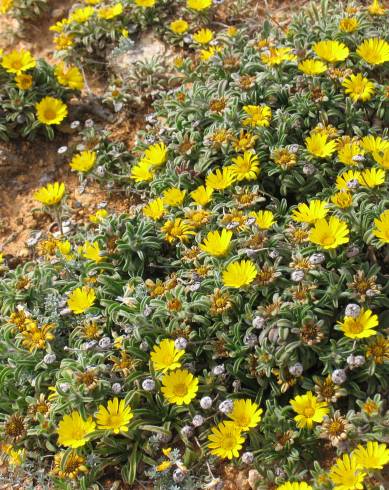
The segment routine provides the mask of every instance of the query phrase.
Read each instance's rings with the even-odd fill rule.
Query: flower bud
[[[180,432],[183,437],[190,438],[193,434],[193,428],[190,426],[189,425],[185,425],[181,430]]]
[[[230,413],[233,409],[233,401],[231,400],[224,400],[219,404],[218,408],[221,413],[226,414]]]
[[[241,457],[243,463],[246,464],[252,464],[254,460],[254,456],[252,452],[244,452]]]
[[[212,370],[212,373],[217,376],[224,374],[225,370],[225,368],[224,364],[223,364],[215,366]]]
[[[195,415],[192,420],[192,425],[196,427],[199,427],[203,425],[204,421],[204,417],[201,415]]]
[[[56,358],[56,355],[53,353],[49,353],[45,355],[43,359],[44,362],[49,365],[55,362]]]
[[[252,326],[257,329],[260,329],[264,327],[265,321],[264,317],[258,316],[254,317],[254,318],[252,322]]]
[[[173,473],[173,478],[174,482],[178,483],[183,481],[184,480],[186,475],[184,471],[182,469],[178,468],[176,468]]]
[[[139,346],[139,347],[143,352],[147,352],[149,349],[149,348],[148,344],[146,340],[142,340]]]
[[[200,399],[200,405],[202,409],[206,410],[212,407],[212,398],[208,396],[205,396]]]
[[[334,370],[331,376],[332,381],[336,384],[338,385],[342,384],[346,381],[347,377],[346,372],[344,369],[337,369],[335,370]]]
[[[103,337],[98,343],[100,348],[105,349],[109,348],[111,345],[111,339],[108,337]]]
[[[314,174],[316,171],[314,165],[310,164],[305,164],[303,167],[303,172],[304,174],[309,176]]]
[[[142,389],[144,389],[146,391],[153,391],[155,388],[155,381],[151,378],[146,378],[142,383]]]
[[[174,343],[176,349],[179,350],[185,350],[187,346],[187,339],[183,337],[180,337],[176,339]]]
[[[325,260],[325,255],[322,253],[313,253],[309,258],[309,262],[313,265],[317,265],[323,263]]]
[[[119,394],[121,392],[122,388],[121,384],[119,383],[114,383],[112,386],[112,392],[115,394]]]
[[[258,342],[258,336],[253,333],[246,333],[245,337],[244,337],[243,341],[246,346],[251,348],[255,346]]]
[[[296,270],[291,273],[291,280],[295,282],[299,282],[303,280],[304,278],[304,271],[300,270]]]
[[[295,364],[289,367],[289,371],[292,376],[299,377],[302,375],[303,371],[303,366],[300,362],[296,362]]]
[[[356,304],[351,303],[347,305],[345,309],[345,316],[351,317],[355,318],[359,316],[361,310],[360,306]]]

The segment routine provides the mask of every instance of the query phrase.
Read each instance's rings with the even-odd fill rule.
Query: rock
[[[135,62],[142,61],[142,62],[149,61],[153,58],[159,58],[172,55],[171,51],[166,46],[163,42],[156,38],[154,34],[151,32],[144,35],[134,46],[134,48],[114,58],[111,62],[111,66],[114,72],[118,75],[126,75],[130,71],[132,66]]]
[[[248,480],[248,482],[250,486],[250,488],[254,490],[257,489],[258,484],[261,478],[259,473],[257,470],[253,469],[249,471]]]

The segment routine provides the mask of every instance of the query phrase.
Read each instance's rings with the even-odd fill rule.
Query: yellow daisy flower
[[[387,210],[380,214],[379,218],[374,219],[375,228],[373,230],[373,235],[377,237],[383,243],[389,243],[389,210]]]
[[[249,117],[245,117],[243,121],[243,126],[259,127],[263,126],[264,127],[269,127],[272,114],[270,106],[264,105],[259,106],[257,105],[247,105],[243,106],[243,110],[247,115]]]
[[[239,453],[245,440],[241,432],[240,428],[236,426],[234,422],[226,421],[227,422],[222,422],[210,429],[212,433],[208,437],[209,442],[207,446],[212,454],[223,459],[227,458],[231,460],[235,457],[239,457]]]
[[[374,160],[382,167],[387,170],[389,170],[389,148],[381,152],[374,152],[373,155]]]
[[[223,280],[223,284],[228,287],[239,288],[243,287],[252,283],[257,275],[257,270],[255,265],[252,261],[248,260],[244,260],[240,261],[236,261],[229,264],[223,272],[222,276]]]
[[[118,435],[121,432],[128,432],[128,424],[135,414],[133,414],[130,406],[126,405],[125,400],[123,399],[119,401],[116,396],[114,399],[107,402],[107,408],[100,404],[97,414],[96,413],[97,428],[101,430],[110,431]]]
[[[349,229],[346,223],[340,220],[336,216],[331,216],[328,221],[325,219],[321,219],[315,222],[314,227],[310,232],[309,239],[312,243],[319,245],[325,249],[332,249],[337,247],[342,244],[349,242]]]
[[[360,100],[364,102],[370,100],[374,94],[375,90],[375,85],[361,74],[360,73],[356,75],[351,75],[342,82],[342,85],[345,89],[345,93],[349,95],[354,103]]]
[[[207,236],[200,245],[201,250],[212,256],[217,257],[222,257],[226,255],[229,250],[232,236],[232,232],[225,229],[223,229],[220,234],[219,231],[210,231]]]
[[[203,207],[207,205],[211,200],[213,194],[213,190],[212,188],[203,186],[200,186],[190,193],[190,195],[195,203],[198,205]]]
[[[340,61],[344,61],[349,55],[349,51],[348,47],[344,44],[340,42],[331,40],[325,40],[315,43],[312,47],[313,50],[319,58],[331,63],[335,63]]]
[[[67,66],[62,62],[57,64],[54,69],[54,73],[59,83],[64,86],[76,90],[81,90],[84,86],[84,80],[81,72],[78,67],[72,66]]]
[[[334,486],[334,490],[364,490],[363,481],[366,475],[362,470],[355,457],[344,454],[342,457],[336,460],[336,464],[330,468],[329,476]]]
[[[358,171],[349,170],[349,171],[344,172],[337,177],[336,180],[336,186],[338,190],[345,191],[349,190],[349,183],[355,181],[360,182],[361,177],[361,173]]]
[[[210,29],[206,28],[202,28],[197,31],[197,32],[192,35],[193,39],[196,43],[203,44],[207,44],[211,42],[214,38],[214,34],[213,33]]]
[[[65,193],[65,187],[64,183],[54,182],[56,183],[50,183],[45,187],[40,188],[39,190],[35,192],[34,197],[36,200],[47,206],[54,206],[60,203]]]
[[[265,65],[274,66],[279,65],[285,61],[296,61],[297,57],[292,53],[290,48],[280,47],[282,48],[269,47],[266,51],[261,54],[261,60]]]
[[[227,414],[228,416],[241,431],[247,431],[251,428],[256,427],[259,423],[261,419],[261,415],[263,411],[259,406],[259,405],[249,399],[239,399],[233,401],[233,410]]]
[[[42,124],[49,125],[57,125],[61,123],[67,116],[68,112],[67,106],[59,99],[47,96],[36,104],[35,107],[37,113],[37,117],[38,121]]]
[[[298,415],[294,417],[298,427],[312,429],[314,423],[320,423],[329,411],[328,406],[326,402],[319,402],[316,396],[313,395],[311,391],[309,391],[303,395],[298,395],[293,399],[289,401],[293,409]]]
[[[149,201],[147,205],[143,208],[143,215],[150,218],[151,219],[155,220],[155,221],[160,219],[165,213],[164,207],[164,203],[163,199],[159,198],[156,198],[156,199]]]
[[[167,146],[162,142],[160,143],[156,143],[150,146],[145,150],[144,155],[141,161],[149,164],[149,166],[155,167],[159,167],[165,163],[167,159]]]
[[[224,167],[222,170],[218,169],[208,174],[206,178],[206,186],[213,190],[223,190],[229,187],[234,183],[236,179],[231,167]]]
[[[74,411],[69,415],[64,415],[63,419],[59,423],[57,431],[58,435],[58,444],[68,447],[75,448],[81,447],[87,443],[89,439],[89,434],[95,430],[95,423],[91,416],[86,420],[84,420],[78,411]]]
[[[188,8],[193,10],[200,11],[207,9],[212,5],[212,0],[187,0],[187,6]]]
[[[357,55],[359,56],[370,65],[377,65],[382,64],[389,61],[389,43],[382,39],[378,38],[370,38],[362,42],[358,47],[356,51]]]
[[[71,169],[80,172],[86,173],[90,171],[94,166],[96,162],[97,155],[95,151],[85,150],[75,155],[74,155],[69,165],[70,165]]]
[[[309,153],[320,158],[326,158],[331,156],[335,152],[336,148],[336,142],[333,140],[328,141],[328,137],[324,134],[317,133],[309,135],[305,140],[306,147]]]
[[[135,4],[140,7],[147,8],[153,7],[155,4],[156,0],[135,0]]]
[[[15,79],[16,85],[19,89],[23,90],[27,90],[32,87],[33,82],[33,78],[30,74],[20,73],[15,76]]]
[[[229,167],[232,171],[233,175],[237,181],[248,180],[255,180],[260,172],[259,159],[257,155],[252,151],[245,151],[243,156],[239,155],[232,159],[233,164]]]
[[[326,207],[328,203],[326,201],[316,200],[311,200],[308,205],[304,203],[298,204],[297,209],[293,210],[292,215],[292,219],[297,222],[309,223],[310,224],[314,223],[319,220],[325,218],[329,210]]]
[[[356,157],[364,155],[365,151],[360,147],[359,143],[350,142],[343,145],[338,151],[337,155],[340,162],[346,165],[354,166],[358,164],[358,160]]]
[[[386,11],[384,7],[380,4],[378,0],[373,0],[371,4],[367,7],[368,12],[372,15],[381,16],[386,14]]]
[[[68,308],[76,314],[81,314],[88,310],[95,302],[96,297],[94,289],[86,286],[81,287],[83,288],[77,288],[70,293],[68,297],[67,304]]]
[[[198,389],[198,378],[194,377],[188,370],[182,369],[178,369],[174,371],[166,374],[162,378],[162,386],[161,390],[166,400],[170,403],[180,405],[188,405],[196,396]]]
[[[192,226],[185,221],[179,218],[174,219],[176,220],[167,220],[160,230],[165,234],[165,238],[169,243],[173,243],[178,240],[182,242],[186,242],[190,236],[195,235],[195,233]]]
[[[165,206],[168,206],[177,207],[182,205],[186,194],[185,190],[181,191],[181,190],[175,187],[172,187],[165,190],[162,195],[163,201]]]
[[[352,206],[353,200],[352,194],[346,191],[341,191],[331,196],[331,202],[338,207],[342,209],[346,209]]]
[[[305,482],[286,482],[276,488],[276,490],[312,490],[312,486],[308,484]]]
[[[357,18],[353,17],[345,17],[340,21],[339,26],[340,31],[350,33],[354,32],[358,29],[359,25],[359,22]]]
[[[36,67],[36,61],[28,50],[20,49],[22,50],[14,50],[7,54],[2,57],[1,65],[7,72],[12,73],[19,74],[32,68]]]
[[[361,141],[361,145],[365,151],[372,153],[378,152],[382,152],[386,150],[389,150],[389,141],[384,139],[379,136],[368,135],[368,136],[363,137]]]
[[[383,465],[384,466],[389,463],[389,450],[385,444],[380,444],[375,441],[368,441],[365,447],[360,444],[357,447],[352,453],[356,460],[357,464],[361,465],[362,469],[383,469]]]
[[[271,211],[267,210],[261,210],[257,212],[250,212],[248,216],[256,218],[255,219],[256,225],[261,229],[266,230],[264,229],[269,229],[275,222],[274,215]]]
[[[174,370],[177,368],[181,367],[181,363],[179,361],[186,351],[182,350],[178,350],[175,346],[175,341],[168,339],[163,339],[158,345],[154,345],[153,350],[150,355],[151,361],[155,370],[157,371],[161,371],[164,373],[170,370]]]
[[[177,34],[182,34],[186,32],[189,28],[189,24],[183,19],[178,19],[176,20],[171,22],[169,27],[171,31]]]
[[[72,12],[69,17],[69,21],[72,22],[80,24],[84,23],[94,14],[95,10],[93,7],[88,6],[86,7],[77,9]]]
[[[369,169],[365,169],[361,172],[361,176],[359,180],[361,186],[370,188],[374,188],[385,183],[386,174],[385,170],[378,168],[373,168]]]
[[[97,263],[101,262],[103,259],[102,255],[101,257],[101,251],[98,242],[94,241],[93,243],[86,241],[83,246],[82,249],[82,256],[87,259],[91,260]]]
[[[354,339],[367,338],[378,333],[373,329],[378,326],[378,316],[372,313],[371,309],[361,310],[358,316],[354,318],[354,317],[345,316],[343,322],[336,322],[340,325],[340,329],[344,332],[345,336]]]
[[[304,74],[312,76],[319,75],[327,71],[328,68],[326,64],[319,60],[311,59],[307,59],[302,61],[298,64],[298,69],[304,73]]]
[[[150,164],[146,161],[141,160],[138,164],[132,167],[130,177],[138,183],[144,182],[148,182],[154,178],[154,172],[150,166]]]
[[[109,20],[118,16],[122,14],[123,12],[123,7],[122,3],[118,3],[116,4],[108,7],[100,8],[98,11],[98,17],[103,18],[101,19]]]

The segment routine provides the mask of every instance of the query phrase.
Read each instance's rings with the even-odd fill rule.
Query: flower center
[[[186,396],[188,392],[188,388],[187,387],[184,383],[180,383],[176,385],[175,385],[173,389],[174,394],[177,396],[182,397]]]
[[[223,446],[225,450],[230,450],[234,448],[236,443],[235,437],[232,435],[229,435],[225,436],[222,442]]]
[[[22,63],[21,60],[15,60],[12,62],[12,66],[13,68],[18,70],[19,69],[22,67]]]
[[[353,320],[350,324],[349,329],[351,333],[361,333],[363,330],[363,326],[359,321],[355,320]]]
[[[115,427],[119,427],[121,424],[121,416],[118,414],[113,414],[108,418],[107,425],[109,425]]]
[[[56,118],[56,112],[52,109],[46,109],[44,112],[44,116],[46,120],[52,120]]]
[[[321,240],[323,245],[332,245],[335,241],[335,237],[332,235],[328,234],[324,234]]]
[[[314,417],[312,416],[316,413],[315,412],[314,408],[310,407],[306,407],[308,408],[305,408],[303,412],[305,417],[309,418]]]

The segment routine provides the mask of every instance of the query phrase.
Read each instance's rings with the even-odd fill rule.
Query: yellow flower
[[[5,14],[13,7],[14,1],[15,0],[0,0],[0,12],[1,14]]]
[[[359,22],[357,18],[353,17],[345,17],[340,21],[339,25],[339,29],[343,32],[351,33],[357,30],[359,26]]]
[[[256,225],[261,229],[269,229],[275,222],[274,218],[274,214],[270,211],[266,210],[260,210],[262,211],[255,212],[251,212],[250,211],[249,216],[254,217],[256,221]]]
[[[36,67],[36,61],[28,50],[20,49],[22,50],[14,50],[8,54],[4,55],[2,59],[1,65],[7,72],[12,73],[19,74],[32,68]]]
[[[315,53],[322,59],[328,62],[333,63],[345,60],[349,55],[349,51],[348,47],[344,44],[340,42],[331,40],[324,40],[318,42],[314,44],[312,48]]]
[[[364,469],[383,469],[383,466],[389,463],[389,451],[387,448],[386,444],[380,444],[377,442],[368,441],[366,447],[365,447],[360,444],[357,447],[352,453],[355,458],[357,463]]]
[[[307,484],[306,482],[286,482],[276,488],[276,490],[312,490],[312,486]]]
[[[384,7],[382,7],[378,0],[373,0],[371,4],[369,5],[367,9],[370,14],[380,16],[385,15],[386,11]]]
[[[84,420],[78,411],[72,411],[71,415],[65,415],[60,422],[57,430],[58,436],[58,444],[69,447],[74,448],[80,447],[84,445],[88,442],[89,434],[95,430],[95,423],[91,416],[86,420]]]
[[[290,48],[281,48],[269,47],[266,51],[261,54],[261,60],[264,64],[272,66],[278,65],[285,61],[297,61],[297,56],[293,55]]]
[[[338,158],[341,163],[348,165],[353,166],[358,164],[358,157],[364,155],[364,150],[360,147],[359,143],[350,142],[343,145],[338,151]]]
[[[352,196],[353,195],[346,191],[341,191],[331,196],[331,202],[338,207],[344,209],[348,208],[353,205],[351,204],[353,203]]]
[[[76,90],[81,90],[84,85],[84,80],[81,72],[78,68],[74,66],[70,66],[66,67],[66,65],[62,62],[55,66],[54,72],[57,79],[60,84],[66,87]]]
[[[98,242],[94,241],[93,243],[86,241],[83,246],[82,249],[82,256],[87,259],[91,260],[97,263],[101,262],[103,259],[102,255],[101,257],[101,251]]]
[[[178,19],[176,20],[171,22],[169,28],[170,26],[171,31],[177,34],[181,34],[185,33],[188,29],[189,28],[189,24],[183,19]]]
[[[321,61],[319,60],[311,59],[308,59],[304,60],[298,64],[298,69],[307,75],[313,76],[321,74],[327,71],[327,65]]]
[[[229,249],[232,236],[232,232],[225,230],[224,228],[220,234],[218,231],[210,231],[207,235],[203,242],[200,246],[201,250],[212,256],[217,257],[222,257],[226,255]]]
[[[222,47],[220,46],[212,46],[205,50],[205,49],[200,50],[200,57],[202,61],[207,61],[218,53],[222,51]]]
[[[135,0],[135,4],[140,7],[147,8],[153,7],[155,4],[155,0]]]
[[[84,150],[80,153],[74,155],[69,165],[73,170],[85,173],[90,171],[94,167],[96,160],[97,154],[93,151]]]
[[[327,205],[326,201],[315,200],[311,200],[308,205],[303,203],[298,204],[297,209],[293,210],[292,217],[294,221],[312,224],[321,219],[325,218],[328,212]]]
[[[67,479],[74,480],[78,477],[80,473],[87,473],[88,469],[85,464],[86,460],[83,456],[78,455],[74,450],[68,454],[64,452],[60,452],[54,455],[54,467],[51,473],[57,476],[62,479]]]
[[[30,322],[25,329],[21,334],[22,338],[22,345],[26,348],[31,352],[37,349],[46,349],[48,341],[55,339],[53,333],[51,332],[54,327],[54,324],[45,324],[39,328],[35,322]]]
[[[209,203],[212,197],[213,192],[213,188],[202,186],[200,186],[190,193],[190,195],[195,203],[200,206],[204,206]]]
[[[157,220],[161,218],[164,214],[165,213],[164,208],[164,204],[163,199],[159,198],[156,198],[156,199],[149,201],[147,205],[143,208],[143,212],[144,216],[148,217],[156,221]]]
[[[389,61],[389,43],[382,39],[378,38],[370,38],[362,42],[358,47],[356,51],[357,55],[361,57],[365,61],[369,64],[374,65],[384,64],[382,63]]]
[[[336,149],[336,142],[333,140],[328,141],[327,135],[318,133],[310,135],[305,140],[306,147],[309,153],[320,158],[326,158],[332,155]]]
[[[81,287],[83,288],[77,288],[69,294],[67,304],[68,308],[76,314],[81,314],[88,310],[94,303],[96,298],[94,289],[86,286]]]
[[[234,176],[237,181],[248,180],[255,180],[258,175],[260,171],[259,164],[259,159],[257,155],[252,151],[245,151],[243,156],[240,155],[232,159],[233,165],[229,166]]]
[[[107,210],[103,209],[98,209],[94,214],[90,215],[89,214],[89,219],[92,223],[96,224],[100,222],[106,217],[108,216],[108,214]]]
[[[227,36],[230,37],[235,37],[237,35],[238,31],[237,27],[233,26],[229,26],[226,31]]]
[[[19,466],[24,462],[25,458],[26,452],[24,449],[20,449],[16,450],[15,449],[11,449],[8,454],[8,461],[10,465],[15,466]]]
[[[164,225],[162,226],[161,231],[165,234],[165,238],[169,243],[173,243],[177,240],[184,242],[188,240],[191,235],[195,235],[195,233],[192,226],[185,221],[177,217],[174,221],[170,220],[166,221]]]
[[[244,438],[239,427],[236,426],[234,422],[226,421],[218,424],[218,425],[211,428],[212,433],[208,437],[209,442],[207,446],[212,451],[210,453],[223,459],[225,458],[232,459],[239,456],[239,452],[241,449],[244,442]]]
[[[374,219],[375,228],[373,230],[373,235],[377,237],[381,242],[385,243],[389,243],[389,210],[387,210],[380,214],[379,218]]]
[[[97,428],[101,430],[111,431],[115,434],[119,434],[119,432],[128,432],[128,425],[130,421],[134,416],[130,406],[127,406],[124,399],[119,401],[117,397],[114,397],[113,400],[109,400],[107,403],[107,408],[100,404],[97,414],[96,413]]]
[[[68,113],[67,106],[59,99],[53,97],[47,96],[34,106],[37,112],[37,118],[40,123],[47,125],[56,125],[61,123],[66,117]]]
[[[67,240],[61,242],[56,243],[57,249],[60,253],[62,255],[67,259],[65,260],[71,260],[73,257],[71,253],[71,243]]]
[[[311,242],[321,246],[325,249],[330,249],[335,248],[342,244],[349,242],[349,230],[347,224],[334,216],[330,216],[329,221],[325,219],[321,219],[315,222],[314,228],[310,231],[309,238]]]
[[[243,107],[243,111],[248,115],[243,121],[243,126],[249,126],[254,127],[258,126],[269,127],[272,114],[270,106],[264,105],[260,106],[254,105],[247,105]]]
[[[349,188],[349,183],[355,181],[360,182],[361,177],[361,173],[358,171],[349,170],[349,171],[344,172],[337,177],[336,181],[336,185],[337,189],[343,191],[347,191]]]
[[[330,468],[329,476],[334,486],[334,490],[364,490],[363,481],[366,475],[362,470],[355,457],[344,454],[342,458],[338,458],[335,465]]]
[[[241,399],[233,401],[233,410],[227,414],[228,416],[241,431],[247,431],[251,428],[256,427],[259,423],[261,419],[261,415],[263,411],[259,406],[259,405],[253,402],[249,399]]]
[[[373,155],[374,160],[382,167],[387,170],[389,170],[389,148],[381,152],[374,152]]]
[[[311,429],[313,427],[313,423],[320,423],[329,411],[329,409],[326,402],[319,402],[316,396],[313,395],[311,391],[309,391],[303,395],[298,395],[293,399],[289,401],[293,409],[298,415],[294,417],[298,427]]]
[[[371,99],[374,93],[375,89],[374,83],[370,81],[361,74],[360,73],[356,75],[351,75],[342,82],[342,85],[345,89],[345,93],[350,95],[351,99],[355,102],[359,100],[363,101],[367,101]]]
[[[117,3],[117,4],[107,7],[101,8],[98,12],[98,16],[103,19],[108,20],[118,16],[123,13],[123,7],[122,3]]]
[[[344,332],[345,336],[353,339],[366,338],[376,334],[377,332],[373,329],[378,326],[378,316],[371,313],[373,312],[369,309],[366,310],[362,309],[357,317],[345,316],[343,322],[336,322],[340,325],[340,329]]]
[[[61,33],[59,36],[54,37],[53,41],[55,45],[55,49],[58,50],[65,50],[70,47],[73,46],[74,42],[73,43],[74,36],[70,34]]]
[[[385,178],[386,174],[384,169],[370,168],[372,169],[366,169],[362,171],[361,176],[359,180],[361,186],[371,188],[375,188],[375,187],[385,183]]]
[[[32,87],[33,80],[32,76],[28,74],[20,73],[15,76],[15,79],[16,85],[19,89],[23,90],[27,90]]]
[[[79,8],[73,11],[69,17],[69,21],[81,24],[86,22],[94,13],[95,11],[93,7],[87,6],[89,7]]]
[[[209,29],[205,28],[201,28],[203,29],[200,29],[192,36],[194,41],[200,44],[207,44],[213,40],[214,36],[213,32]]]
[[[257,276],[257,270],[255,265],[252,261],[248,260],[239,261],[231,262],[223,272],[223,284],[228,287],[239,288],[251,284]]]
[[[374,153],[377,152],[382,152],[389,149],[389,141],[385,140],[382,138],[378,136],[369,135],[364,137],[363,137],[361,141],[361,146],[368,152]]]
[[[55,24],[49,27],[49,30],[53,32],[61,33],[66,25],[68,25],[70,21],[66,18],[65,18],[63,19],[62,19]]]
[[[174,186],[163,191],[163,201],[166,206],[170,206],[174,207],[181,206],[185,197],[186,193],[186,190],[182,191]]]
[[[149,163],[142,160],[137,164],[137,165],[133,166],[131,172],[130,177],[138,183],[142,182],[146,182],[152,180],[154,176],[154,172],[151,168]]]
[[[160,143],[156,143],[150,146],[145,150],[144,155],[141,161],[150,165],[148,166],[158,167],[162,165],[166,162],[167,158],[167,146],[162,142]]]
[[[155,467],[157,468],[155,468],[157,472],[161,472],[165,471],[171,467],[172,466],[172,462],[170,460],[166,460]]]
[[[163,339],[158,345],[154,345],[153,350],[150,355],[151,361],[155,370],[165,373],[169,370],[174,370],[177,368],[181,367],[181,363],[179,361],[186,351],[176,349],[174,341],[169,339]]]
[[[193,10],[199,11],[207,9],[212,5],[212,0],[187,0],[187,7]]]
[[[231,186],[235,181],[235,177],[231,168],[232,167],[224,167],[221,172],[220,168],[215,170],[215,171],[210,173],[206,178],[206,186],[214,190],[223,190]]]
[[[197,394],[199,379],[195,377],[188,370],[182,369],[178,369],[170,373],[165,374],[162,378],[162,386],[161,390],[165,398],[169,403],[173,403],[179,405],[185,404],[186,405],[190,404]]]
[[[50,183],[45,187],[40,188],[34,195],[34,199],[38,201],[47,206],[53,206],[58,204],[62,199],[65,193],[65,184],[56,182],[52,184]]]

